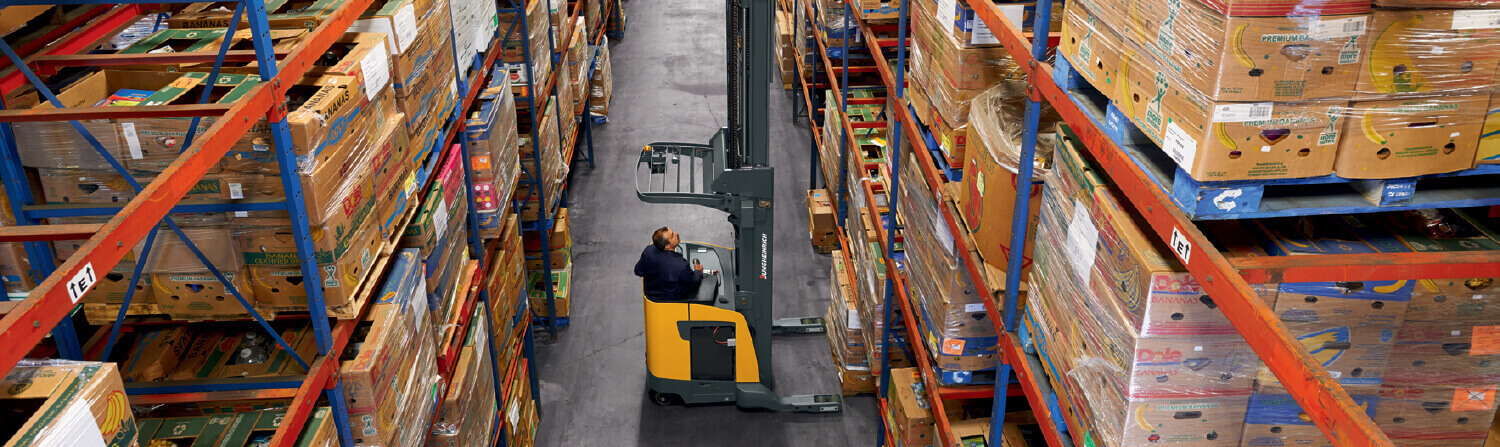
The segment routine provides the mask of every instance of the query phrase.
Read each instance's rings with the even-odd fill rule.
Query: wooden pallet
[[[1348,179],[1333,175],[1308,178],[1224,181],[1200,181],[1192,178],[1130,122],[1127,116],[1075,71],[1066,59],[1059,55],[1054,66],[1054,81],[1069,92],[1069,97],[1136,164],[1193,220],[1241,219],[1266,217],[1364,213],[1414,209],[1485,206],[1500,204],[1500,165],[1482,165],[1463,171],[1394,179]],[[1064,138],[1064,144],[1077,144],[1075,139]]]

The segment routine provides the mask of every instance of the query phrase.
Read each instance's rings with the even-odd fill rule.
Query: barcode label
[[[1274,108],[1273,103],[1269,102],[1262,103],[1238,104],[1219,105],[1214,108],[1212,121],[1217,122],[1242,122],[1269,119],[1272,115]]]
[[[1461,10],[1453,12],[1452,29],[1489,29],[1500,28],[1500,10]]]
[[[1310,36],[1314,39],[1326,39],[1356,37],[1365,34],[1368,17],[1355,17],[1342,19],[1319,21],[1312,25],[1309,31]]]
[[[243,191],[243,187],[241,183],[229,183],[228,188],[230,199],[244,199]]]

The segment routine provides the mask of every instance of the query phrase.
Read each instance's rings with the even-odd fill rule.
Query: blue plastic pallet
[[[538,329],[545,330],[549,325],[551,318],[543,316],[533,317],[532,326],[533,329]],[[570,317],[559,317],[557,320],[557,327],[567,327],[570,321]]]
[[[1054,81],[1069,94],[1069,98],[1159,187],[1171,197],[1181,210],[1193,220],[1211,220],[1330,214],[1365,213],[1413,209],[1500,205],[1500,165],[1483,165],[1459,172],[1395,179],[1348,179],[1333,175],[1309,178],[1229,181],[1200,181],[1193,179],[1129,121],[1128,117],[1076,72],[1064,57],[1058,56],[1054,66]]]

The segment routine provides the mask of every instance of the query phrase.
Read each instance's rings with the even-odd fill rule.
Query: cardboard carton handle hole
[[[120,273],[115,272],[111,272],[107,274],[106,273],[105,277],[108,281],[113,282],[118,282],[124,280],[124,275]]]
[[[1458,424],[1463,425],[1461,424],[1466,424],[1469,422],[1469,418],[1465,417],[1461,417],[1454,421]]]
[[[1237,159],[1241,157],[1242,156],[1242,152],[1237,150],[1234,151],[1230,151],[1228,155],[1229,160],[1230,159]]]
[[[1264,70],[1259,68],[1255,68],[1250,70],[1249,69],[1248,75],[1252,77],[1257,77],[1261,76],[1264,72]]]
[[[1410,128],[1415,128],[1432,127],[1437,125],[1437,121],[1415,121],[1409,123],[1408,126]]]
[[[1297,152],[1297,156],[1300,157],[1305,157],[1309,156],[1311,152],[1309,148],[1302,148]]]
[[[1202,411],[1181,411],[1174,413],[1173,418],[1178,420],[1187,419],[1197,419],[1202,417]]]
[[[1321,69],[1321,73],[1324,75],[1329,75],[1333,74],[1335,70],[1334,67],[1328,66],[1326,66]]]
[[[1400,416],[1392,418],[1392,422],[1395,423],[1399,424],[1405,422],[1405,418],[1403,417],[1398,417]]]
[[[215,299],[217,301],[221,301],[219,302],[225,301],[225,297],[223,296],[216,296]]]
[[[1213,299],[1207,295],[1200,295],[1199,299],[1200,303],[1204,304],[1207,308],[1212,310],[1217,308],[1217,306]]]
[[[1456,149],[1456,143],[1450,142],[1443,146],[1443,154],[1449,154],[1453,153]]]
[[[1353,377],[1359,377],[1361,376],[1363,371],[1362,368],[1360,368],[1356,367],[1350,371],[1350,376]]]
[[[1346,350],[1351,348],[1352,344],[1349,342],[1326,342],[1322,345],[1322,349],[1333,350]]]
[[[1472,71],[1474,65],[1473,61],[1466,61],[1461,64],[1460,69],[1461,73],[1468,73]]]
[[[1278,426],[1274,426],[1270,428],[1270,432],[1274,434],[1278,434],[1282,432],[1283,431],[1282,427]]]
[[[1180,321],[1185,317],[1182,313],[1178,312],[1180,313],[1175,313],[1171,314],[1170,318],[1174,321]]]
[[[204,289],[204,285],[190,283],[185,285],[186,288],[196,293],[200,292]]]
[[[1383,309],[1384,305],[1383,301],[1374,301],[1370,304],[1370,308],[1378,310]]]
[[[1425,366],[1426,363],[1425,360],[1416,360],[1412,362],[1412,366],[1415,367],[1420,367]]]
[[[1387,148],[1382,148],[1376,152],[1376,157],[1382,160],[1386,159],[1391,155],[1391,151]]]

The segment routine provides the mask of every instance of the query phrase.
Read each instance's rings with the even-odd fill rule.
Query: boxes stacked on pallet
[[[512,335],[525,326],[522,321],[528,303],[522,297],[524,293],[526,273],[524,266],[524,254],[517,215],[508,214],[498,242],[498,250],[491,255],[487,264],[489,270],[486,277],[491,319],[491,326],[494,330],[493,338],[500,356],[497,363],[501,365],[508,364],[510,358],[506,357],[514,345],[520,343],[520,337]]]
[[[886,426],[891,428],[898,446],[919,447],[937,445],[938,437],[935,431],[933,411],[943,411],[943,408],[934,408],[929,400],[925,384],[919,372],[913,368],[892,369],[888,401],[888,412],[883,415],[886,420]]]
[[[843,395],[869,394],[876,392],[877,384],[870,359],[872,354],[866,347],[867,335],[860,315],[857,294],[851,281],[849,268],[841,251],[835,250],[833,254],[829,303],[830,309],[826,319],[828,326],[827,334]]]
[[[598,122],[608,121],[609,107],[613,92],[613,73],[609,51],[609,40],[606,36],[597,47],[598,53],[596,67],[589,83],[589,107],[590,119],[594,119]]]
[[[808,225],[811,243],[816,251],[820,253],[830,253],[840,247],[838,235],[839,228],[836,221],[837,211],[834,207],[831,194],[826,189],[808,190],[807,200],[808,214]]]
[[[538,102],[537,111],[542,112],[540,117],[533,116],[527,117],[518,124],[520,144],[521,163],[525,167],[520,175],[527,181],[539,181],[550,207],[558,202],[563,183],[570,168],[569,160],[564,160],[562,135],[558,118],[557,96],[547,95],[532,99]],[[528,188],[517,188],[515,194],[517,200],[525,200],[522,216],[522,220],[537,220],[545,205],[536,202],[538,194]],[[532,126],[539,126],[540,145],[533,141]],[[541,159],[541,173],[536,172],[535,158],[540,151]]]
[[[1277,293],[1266,300],[1276,314],[1375,421],[1398,446],[1483,446],[1496,411],[1494,394],[1500,371],[1486,334],[1500,318],[1500,293],[1491,277],[1428,280],[1339,282],[1269,284],[1264,287]],[[1237,256],[1308,256],[1337,253],[1397,253],[1413,251],[1500,250],[1495,231],[1467,211],[1444,209],[1361,215],[1288,218],[1215,225],[1215,232],[1228,241],[1225,248]],[[1315,426],[1296,417],[1301,410],[1264,366],[1260,367],[1246,420],[1244,446],[1258,446],[1295,440],[1300,445],[1330,445]]]
[[[429,306],[439,324],[452,320],[459,309],[455,307],[467,296],[467,292],[455,290],[465,282],[464,272],[471,248],[470,244],[468,219],[470,214],[466,194],[466,177],[459,145],[449,147],[443,165],[435,172],[432,184],[423,196],[423,202],[400,240],[400,247],[417,249],[422,261],[424,282]]]
[[[522,29],[523,24],[517,21],[515,13],[499,13],[499,23],[508,24],[502,32],[507,32],[501,57],[510,76],[511,83],[519,87],[535,85],[531,81],[544,82],[551,71],[551,61],[548,37],[549,21],[546,9],[547,0],[531,0],[526,3],[524,33]],[[531,72],[526,72],[526,54],[531,56]],[[517,97],[526,96],[518,92]],[[561,47],[562,42],[556,42]]]
[[[901,162],[899,199],[896,208],[905,225],[905,284],[926,350],[931,356],[936,370],[962,372],[993,370],[998,364],[998,338],[991,315],[983,300],[988,291],[981,290],[971,281],[963,257],[966,253],[959,252],[951,238],[941,207],[946,205],[934,198],[913,155]]]
[[[1370,9],[1367,2],[1349,1],[1224,4],[1194,0],[1135,0],[1116,4],[1089,0],[1067,5],[1061,54],[1189,176],[1198,181],[1291,179],[1332,175],[1348,179],[1389,179],[1468,170],[1486,156],[1476,155],[1500,55],[1492,42],[1500,25],[1490,20],[1493,9]]]
[[[1067,144],[1055,147],[1055,163],[1046,178],[1028,299],[1029,315],[1048,331],[1038,337],[1047,339],[1046,355],[1055,369],[1054,381],[1060,382],[1078,418],[1095,440],[1109,446],[1140,446],[1168,443],[1199,446],[1238,445],[1257,364],[1252,351],[1194,280],[1158,241],[1142,232],[1143,220],[1124,205],[1118,192]]]
[[[781,83],[784,89],[793,89],[796,85],[797,70],[796,65],[797,60],[795,47],[793,14],[788,11],[776,11],[775,16],[777,36],[774,52],[779,67]]]
[[[5,442],[4,446],[49,445],[88,445],[118,447],[134,447],[142,444],[137,439],[151,439],[141,434],[128,402],[120,375],[113,363],[55,361],[27,361],[16,366],[0,380],[0,403],[8,408],[7,425],[19,435]]]
[[[519,134],[516,127],[516,102],[510,88],[508,72],[501,70],[493,74],[493,83],[480,93],[478,104],[474,105],[466,123],[465,137],[469,146],[470,168],[474,175],[473,184],[474,200],[482,238],[492,239],[500,236],[505,216],[510,208],[510,199],[514,193],[516,182],[521,169],[519,157]]]
[[[572,267],[572,249],[569,212],[567,208],[560,208],[548,236],[548,247],[544,251],[533,231],[523,234],[526,246],[527,284],[530,306],[537,317],[555,317],[564,322],[570,315],[571,302],[570,298]],[[549,315],[545,282],[540,271],[544,263],[550,271],[554,300],[553,304],[555,315]]]
[[[434,389],[440,382],[436,360],[438,323],[429,308],[424,284],[422,260],[417,249],[405,249],[395,255],[392,268],[373,306],[343,356],[339,374],[345,388],[344,395],[349,408],[349,422],[357,445],[419,445],[429,432],[426,421],[430,421],[436,406]]]

